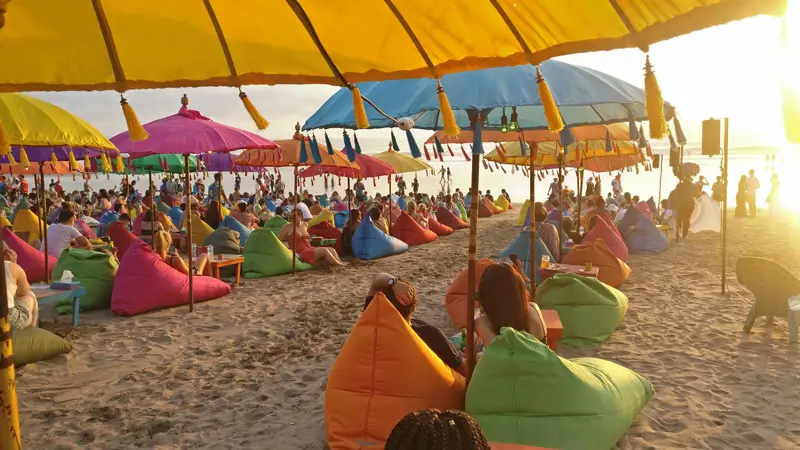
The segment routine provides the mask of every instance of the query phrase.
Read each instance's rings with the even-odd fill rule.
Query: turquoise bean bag
[[[167,214],[172,222],[176,227],[178,226],[182,217],[184,211],[182,210],[180,206],[173,206],[168,212]]]
[[[334,220],[336,228],[343,228],[346,224],[349,217],[349,210],[347,211],[338,211],[334,212]]]
[[[259,278],[291,273],[292,269],[292,258],[296,258],[296,271],[303,271],[313,269],[312,265],[301,262],[290,249],[285,246],[269,229],[262,229],[253,230],[244,248],[244,255],[245,259],[242,270],[246,278]]]
[[[530,254],[530,232],[526,230],[519,233],[517,237],[500,255],[501,258],[516,254],[523,263],[525,274],[529,274],[531,261]],[[535,237],[535,253],[532,260],[537,268],[541,265],[541,259],[543,255],[549,256],[551,262],[555,260],[539,237]],[[534,282],[537,286],[540,282],[540,276],[537,269],[534,274]]]
[[[479,422],[489,441],[566,450],[609,450],[621,438],[654,394],[653,386],[644,378],[633,371],[609,361],[595,358],[578,358],[571,360],[561,358],[544,344],[526,333],[505,327],[499,336],[488,346],[476,367],[466,394],[466,411]]]
[[[243,224],[234,218],[232,216],[228,215],[221,221],[220,225],[228,228],[231,230],[239,233],[240,245],[245,246],[247,240],[251,233],[251,230],[243,225]]]
[[[95,310],[106,309],[110,308],[113,287],[118,268],[118,261],[107,253],[74,248],[68,248],[62,252],[53,270],[53,280],[60,280],[65,270],[70,270],[74,276],[73,280],[79,281],[86,290],[86,295],[80,298],[80,312]],[[72,299],[66,299],[56,303],[56,310],[58,314],[70,314],[74,311]]]
[[[636,208],[628,208],[617,227],[619,229],[625,244],[630,254],[657,254],[669,249],[669,240],[661,231]]]
[[[540,309],[557,310],[565,331],[560,342],[579,347],[593,346],[604,342],[623,321],[628,307],[628,299],[622,292],[594,278],[581,276],[576,274],[557,274],[548,279],[537,288],[535,297]]]
[[[376,259],[402,253],[408,250],[409,246],[404,242],[396,238],[390,236],[376,228],[370,217],[366,217],[361,221],[354,234],[352,240],[352,252],[357,258],[368,260]]]

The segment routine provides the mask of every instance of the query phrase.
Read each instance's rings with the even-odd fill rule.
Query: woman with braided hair
[[[385,450],[489,450],[490,447],[479,424],[473,418],[463,411],[455,410],[440,411],[436,409],[429,409],[408,414],[395,425],[385,445]]]

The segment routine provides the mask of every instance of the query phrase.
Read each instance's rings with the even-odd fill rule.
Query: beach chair
[[[769,324],[776,317],[789,319],[790,325],[790,342],[797,342],[797,327],[794,319],[790,318],[789,299],[794,296],[800,295],[800,279],[779,264],[769,259],[754,257],[743,257],[738,260],[736,270],[738,281],[754,294],[755,300],[751,308],[744,325],[742,341],[746,342],[756,318],[766,316]]]

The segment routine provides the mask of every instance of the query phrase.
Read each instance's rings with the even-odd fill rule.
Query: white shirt
[[[63,250],[69,248],[71,241],[81,236],[80,232],[71,225],[57,224],[50,225],[47,230],[48,246],[48,254],[57,258],[59,258]],[[44,252],[44,242],[41,243],[40,251]]]

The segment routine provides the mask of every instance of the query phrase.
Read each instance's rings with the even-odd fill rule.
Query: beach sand
[[[323,403],[326,377],[337,354],[361,310],[369,279],[376,272],[387,271],[414,282],[422,299],[416,315],[455,334],[442,303],[447,284],[466,266],[467,230],[401,255],[372,262],[356,261],[349,269],[317,270],[292,276],[247,281],[227,298],[197,305],[192,315],[186,306],[123,319],[104,312],[81,314],[81,326],[72,332],[64,316],[55,328],[75,346],[71,354],[19,369],[17,383],[23,439],[26,448],[49,449],[211,448],[216,449],[325,449]],[[655,385],[656,395],[617,445],[623,449],[706,448],[725,449],[800,448],[800,425],[795,424],[800,404],[799,348],[788,343],[785,321],[778,319],[771,333],[766,333],[763,319],[756,322],[749,344],[740,344],[740,332],[752,299],[749,293],[735,281],[735,263],[738,256],[755,255],[774,259],[797,273],[800,269],[800,231],[796,222],[780,227],[764,214],[760,219],[730,219],[728,270],[729,297],[720,296],[720,246],[717,234],[700,234],[658,256],[630,256],[633,278],[621,288],[631,299],[625,322],[604,345],[589,349],[559,348],[563,357],[594,356],[615,361],[644,375]],[[515,211],[479,221],[478,257],[496,256],[516,236]]]

